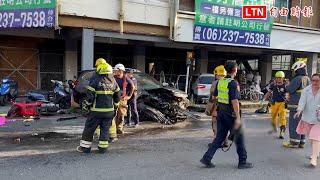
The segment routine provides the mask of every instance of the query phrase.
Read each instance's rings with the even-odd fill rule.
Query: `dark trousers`
[[[112,113],[109,117],[109,115],[105,116],[101,116],[92,114],[89,115],[86,121],[84,130],[82,134],[82,140],[89,142],[92,142],[94,133],[98,126],[100,126],[100,130],[99,143],[100,145],[100,142],[105,142],[109,140],[109,129],[111,125],[112,121]]]
[[[231,111],[225,111],[221,109],[221,110],[218,111],[217,122],[217,135],[212,144],[204,155],[203,158],[207,161],[211,161],[216,152],[221,146],[222,144],[225,140],[228,134],[228,132],[232,130],[234,126],[235,119],[232,115]],[[237,149],[237,153],[239,157],[239,164],[241,164],[246,163],[247,155],[245,145],[243,129],[242,129],[238,135],[235,140],[235,144]]]
[[[139,124],[139,116],[137,108],[137,98],[134,98],[128,102],[128,116],[126,122],[126,124],[134,123],[135,124]]]
[[[297,143],[304,143],[305,141],[305,135],[301,135],[296,132],[297,127],[301,118],[301,116],[296,118],[294,118],[294,116],[297,111],[295,110],[290,110],[289,119],[289,133],[290,141]]]

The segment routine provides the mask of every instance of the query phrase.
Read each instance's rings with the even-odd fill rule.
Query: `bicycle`
[[[250,88],[245,88],[240,91],[240,98],[243,100],[250,100],[254,102],[257,102],[262,99],[263,95],[263,93],[256,90],[252,87],[248,87]]]

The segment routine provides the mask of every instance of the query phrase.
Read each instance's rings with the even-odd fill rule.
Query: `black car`
[[[188,95],[182,91],[175,89],[167,87],[162,87],[159,82],[147,74],[134,69],[125,69],[128,71],[133,70],[133,76],[137,79],[138,87],[138,108],[141,119],[158,121],[158,122],[166,124],[172,124],[186,119],[185,111],[189,105]],[[83,99],[84,99],[86,91],[86,86],[88,86],[90,78],[94,75],[95,71],[93,69],[88,71],[84,71],[80,74],[78,79],[73,83],[73,94],[75,102],[81,105]]]

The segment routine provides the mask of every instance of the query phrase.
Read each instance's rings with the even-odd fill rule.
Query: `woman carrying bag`
[[[298,117],[302,115],[301,120],[296,130],[298,134],[308,135],[312,146],[312,154],[310,163],[310,167],[313,168],[317,166],[317,159],[319,155],[320,149],[320,74],[313,74],[311,80],[311,85],[305,88],[302,92],[301,98],[300,98],[298,107],[297,112],[294,117]]]

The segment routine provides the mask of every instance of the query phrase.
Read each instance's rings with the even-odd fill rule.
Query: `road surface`
[[[75,148],[78,144],[80,139],[79,130],[83,122],[79,123],[69,122],[63,126],[65,131],[61,131],[62,127],[58,131],[43,135],[44,139],[38,138],[40,136],[24,135],[18,143],[17,137],[5,136],[10,130],[0,132],[0,179],[7,180],[36,180],[40,179],[55,180],[65,179],[74,180],[103,179],[110,180],[117,179],[144,180],[159,179],[163,180],[176,179],[186,180],[190,179],[201,180],[210,179],[225,180],[234,179],[241,180],[256,179],[267,180],[320,179],[320,168],[312,169],[305,168],[309,161],[305,157],[311,153],[310,144],[304,149],[284,149],[281,145],[281,141],[274,136],[267,134],[270,123],[266,115],[256,115],[247,111],[244,116],[246,127],[246,137],[248,156],[248,160],[254,163],[255,168],[247,170],[240,170],[236,169],[237,157],[234,146],[228,153],[218,151],[214,160],[217,168],[211,169],[203,168],[199,161],[202,155],[207,149],[207,145],[211,140],[210,118],[204,118],[194,121],[187,127],[168,130],[157,130],[135,134],[124,138],[111,146],[109,154],[105,155],[93,153],[88,155],[75,153]],[[74,134],[66,133],[68,128],[77,129]]]

